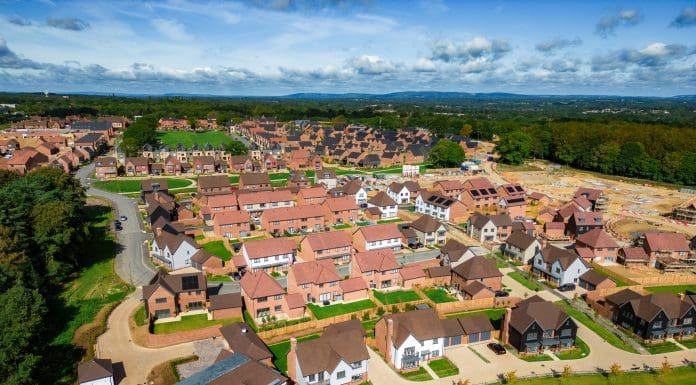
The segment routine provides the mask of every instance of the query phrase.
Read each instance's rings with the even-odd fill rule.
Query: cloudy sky
[[[358,92],[381,93],[410,90],[481,92],[510,92],[534,94],[594,94],[667,96],[696,93],[696,1],[532,1],[356,0],[140,1],[0,0],[0,91],[105,92],[154,94],[167,93],[189,93],[231,95],[280,95],[298,92]]]

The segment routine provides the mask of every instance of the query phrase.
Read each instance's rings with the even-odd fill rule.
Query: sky
[[[645,96],[665,96],[696,94],[696,1],[572,1],[374,0],[122,1],[0,0],[0,91],[100,92],[142,94],[283,95],[301,92],[341,93],[362,92],[378,94],[402,91],[505,92],[529,94],[569,94]]]

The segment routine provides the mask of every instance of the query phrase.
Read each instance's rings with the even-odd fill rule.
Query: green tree
[[[431,150],[428,159],[429,162],[435,166],[444,168],[451,167],[458,167],[465,159],[465,152],[458,144],[449,140],[443,139],[438,142]]]
[[[532,139],[529,134],[519,131],[515,131],[501,137],[496,146],[496,150],[500,155],[501,162],[512,164],[521,164],[529,155],[532,144]]]
[[[225,145],[225,151],[230,154],[233,155],[244,155],[248,154],[248,150],[250,150],[241,142],[236,140],[232,140],[232,141],[226,144]]]

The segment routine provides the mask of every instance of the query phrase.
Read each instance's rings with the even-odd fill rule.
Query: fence
[[[696,284],[696,274],[665,274],[658,276],[638,277],[632,278],[632,280],[644,286],[678,285],[691,285]]]
[[[519,302],[522,299],[518,297],[494,297],[490,298],[476,299],[435,304],[434,308],[440,316],[444,316],[445,314],[470,311],[492,308],[509,307],[513,306]]]
[[[376,317],[376,309],[368,309],[362,311],[336,316],[319,320],[315,319],[305,322],[264,331],[257,332],[257,335],[264,340],[267,344],[271,344],[279,340],[285,340],[294,336],[312,334],[312,333],[321,331],[329,325],[346,321],[353,319],[353,318],[362,319],[363,314],[367,313],[371,319]]]
[[[158,348],[209,338],[221,336],[220,330],[220,326],[218,325],[199,329],[166,334],[147,334],[147,347],[152,348]]]

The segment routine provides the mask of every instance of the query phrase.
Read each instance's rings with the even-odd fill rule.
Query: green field
[[[188,148],[190,147],[195,143],[202,146],[208,143],[214,146],[231,142],[232,140],[228,135],[221,131],[211,131],[200,133],[173,131],[166,132],[161,132],[156,135],[159,142],[170,147],[175,147],[179,144],[181,144]]]
[[[270,345],[269,348],[273,355],[272,361],[276,368],[283,374],[287,374],[287,355],[290,350],[290,341],[288,340],[276,344]],[[297,338],[298,343],[314,339],[321,337],[319,334],[313,334],[303,337]]]
[[[112,180],[96,181],[92,183],[92,187],[110,192],[119,193],[140,193],[141,179],[121,179],[119,180]],[[174,189],[185,188],[191,186],[192,182],[186,179],[182,179],[166,178],[169,189]]]
[[[435,373],[439,378],[455,375],[459,373],[459,369],[447,358],[443,358],[439,359],[433,360],[428,363],[429,366]]]
[[[527,288],[531,290],[536,291],[543,290],[542,286],[536,282],[532,280],[527,278],[520,273],[516,271],[514,271],[507,274],[509,276]]]
[[[401,290],[389,292],[382,292],[374,290],[373,291],[374,296],[381,302],[386,305],[419,300],[421,299],[419,295],[415,292],[411,290]]]
[[[154,334],[166,334],[203,328],[218,325],[222,326],[236,322],[243,321],[238,318],[233,318],[213,320],[208,320],[207,314],[196,314],[198,315],[182,316],[180,321],[156,324],[154,326],[153,330]]]
[[[555,302],[561,305],[572,318],[580,322],[590,329],[611,345],[623,350],[633,353],[637,353],[633,347],[624,343],[621,339],[609,330],[600,325],[583,313],[575,309],[563,301]]]
[[[438,288],[429,289],[423,290],[424,294],[435,303],[455,302],[457,300],[450,296],[445,290]]]
[[[318,306],[312,303],[308,303],[307,306],[318,319],[323,319],[345,314],[373,308],[375,306],[372,300],[368,299],[349,303],[342,303],[326,306]]]
[[[204,243],[201,247],[208,252],[219,257],[224,261],[228,261],[232,258],[232,253],[227,249],[225,248],[224,241],[220,240]]]
[[[654,372],[627,373],[617,376],[603,374],[581,375],[574,375],[568,378],[561,379],[552,377],[517,380],[516,384],[527,385],[556,385],[560,384],[567,385],[680,385],[696,383],[696,369],[693,365],[683,367],[675,368],[669,373],[662,374],[659,370]]]
[[[696,285],[677,285],[673,286],[666,286],[644,287],[646,291],[654,293],[663,292],[672,292],[676,294],[687,293],[696,294]]]

